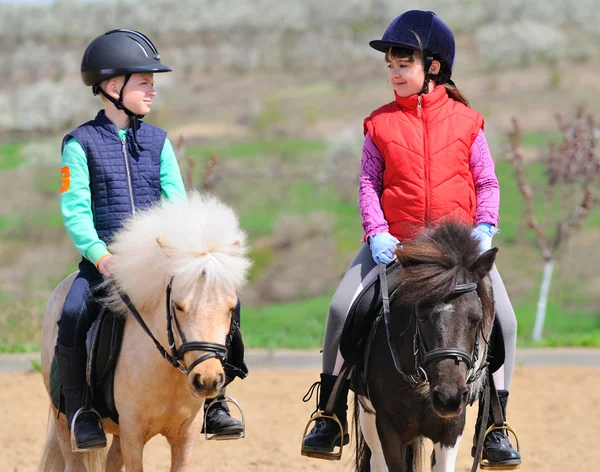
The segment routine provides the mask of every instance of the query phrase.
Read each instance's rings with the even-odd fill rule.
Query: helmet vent
[[[129,37],[141,48],[146,57],[150,57],[149,56],[145,49],[143,45],[134,38]]]

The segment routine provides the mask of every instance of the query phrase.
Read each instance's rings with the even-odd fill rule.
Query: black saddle
[[[98,316],[87,333],[87,380],[91,396],[93,408],[104,418],[109,418],[118,423],[118,413],[114,403],[114,375],[116,363],[120,352],[125,322],[125,317],[115,315],[106,308],[102,308]],[[66,403],[62,399],[62,386],[56,356],[52,362],[50,376],[50,389],[52,401],[56,408],[65,413],[64,407]]]

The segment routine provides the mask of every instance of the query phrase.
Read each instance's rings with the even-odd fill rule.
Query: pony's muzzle
[[[220,361],[214,360],[211,359],[194,369],[188,376],[188,381],[191,389],[194,394],[200,397],[215,397],[219,391],[225,384],[225,374]]]
[[[466,385],[438,385],[431,391],[431,401],[434,410],[438,416],[448,418],[457,416],[461,413],[463,408],[466,403],[468,394],[468,389]]]

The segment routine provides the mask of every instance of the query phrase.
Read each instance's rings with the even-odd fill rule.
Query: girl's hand
[[[498,232],[498,229],[492,225],[488,223],[480,223],[474,228],[472,232],[472,236],[479,241],[480,245],[480,249],[481,253],[485,252],[491,248],[493,236]]]
[[[114,263],[114,258],[116,257],[112,255],[108,255],[101,260],[98,265],[98,269],[101,274],[107,278],[110,278],[111,274],[110,272],[112,264]]]
[[[400,243],[400,241],[387,232],[369,237],[369,241],[373,259],[377,264],[382,263],[389,264],[395,257],[394,253],[397,247]]]

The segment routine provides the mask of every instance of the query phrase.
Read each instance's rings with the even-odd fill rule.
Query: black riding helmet
[[[100,93],[115,105],[117,109],[122,110],[131,118],[134,135],[137,144],[137,139],[135,135],[138,119],[144,116],[134,114],[123,105],[122,98],[123,89],[133,73],[154,73],[169,72],[173,70],[162,64],[157,50],[153,43],[143,34],[137,31],[125,29],[114,29],[96,38],[88,45],[82,59],[81,70],[82,80],[86,86],[91,86],[94,94]],[[125,76],[125,80],[118,100],[112,97],[99,86],[102,81],[118,76]]]

